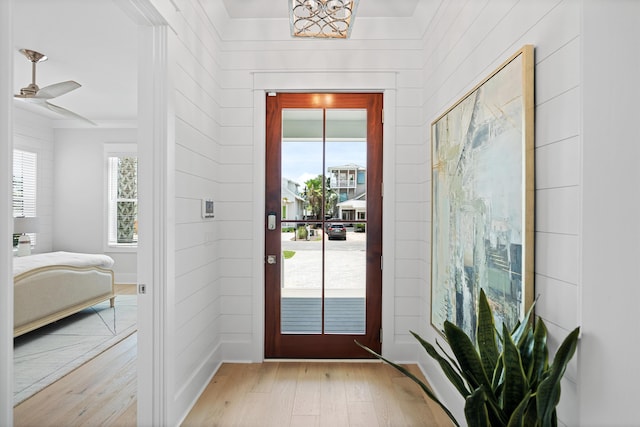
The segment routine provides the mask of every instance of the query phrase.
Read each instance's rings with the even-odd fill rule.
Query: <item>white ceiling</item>
[[[293,0],[223,0],[226,9],[231,18],[288,18],[288,3]],[[390,17],[408,17],[413,16],[419,0],[360,0],[357,10],[357,17],[371,18]]]
[[[49,59],[37,65],[36,82],[40,88],[62,81],[74,80],[83,86],[50,101],[96,122],[109,121],[136,120],[137,111],[137,27],[113,1],[103,0],[14,0],[13,42],[15,50],[14,57],[14,88],[15,94],[31,82],[31,64],[18,50],[22,48],[31,49],[47,55]],[[26,102],[14,101],[17,106],[42,113],[54,120],[65,118],[42,108],[30,107]]]
[[[14,0],[14,17],[13,40],[15,49],[14,60],[14,93],[31,82],[31,63],[17,50],[24,48],[38,51],[48,56],[48,60],[37,65],[36,83],[41,87],[67,80],[76,80],[82,87],[52,100],[53,103],[102,124],[131,120],[135,120],[137,109],[137,29],[135,24],[119,7],[116,0]],[[199,0],[203,2],[222,1],[232,19],[288,19],[287,0]],[[419,2],[428,0],[361,0],[356,15],[361,18],[404,17],[412,16]],[[15,101],[17,107],[39,112],[56,121],[55,126],[76,125],[82,122],[65,120],[60,116],[45,109],[33,107],[23,102]]]

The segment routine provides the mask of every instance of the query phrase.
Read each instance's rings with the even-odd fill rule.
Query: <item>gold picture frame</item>
[[[485,289],[499,328],[503,322],[510,328],[522,318],[533,302],[534,230],[534,47],[526,44],[433,122],[431,126],[432,182],[431,305],[431,324],[442,334],[445,320],[455,324],[475,338],[477,301],[480,288]]]

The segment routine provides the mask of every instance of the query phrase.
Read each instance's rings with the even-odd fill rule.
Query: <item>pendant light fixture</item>
[[[291,33],[293,37],[328,38],[340,38],[345,39],[349,37],[353,26],[358,0],[289,0]]]

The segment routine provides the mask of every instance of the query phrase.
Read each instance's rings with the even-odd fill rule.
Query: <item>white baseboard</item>
[[[182,425],[182,424],[212,379],[219,369],[223,362],[221,355],[222,344],[218,344],[200,366],[195,370],[193,374],[182,388],[176,392],[175,407],[179,415],[176,425]]]
[[[137,282],[137,274],[133,273],[120,273],[114,272],[114,280],[116,284],[136,284]]]

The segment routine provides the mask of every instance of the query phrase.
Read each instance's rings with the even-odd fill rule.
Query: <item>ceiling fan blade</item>
[[[42,99],[51,99],[65,94],[82,86],[75,81],[69,80],[71,81],[67,81],[54,84],[39,89],[34,97]]]
[[[48,109],[64,116],[75,119],[78,119],[96,126],[97,124],[90,120],[82,116],[64,108],[50,103],[46,101],[42,103],[37,103]]]

